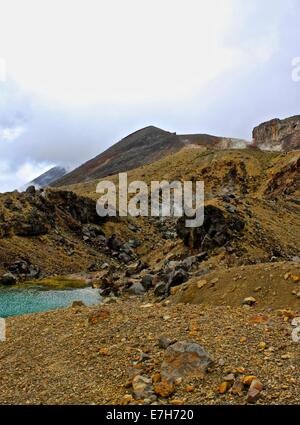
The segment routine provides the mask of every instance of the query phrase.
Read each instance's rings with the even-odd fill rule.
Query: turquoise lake
[[[67,307],[71,305],[73,301],[83,301],[85,305],[89,305],[98,304],[101,300],[101,296],[98,289],[89,288],[62,290],[49,290],[40,287],[20,288],[4,288],[0,287],[0,317],[4,318],[6,317],[32,313],[50,311],[59,308]]]

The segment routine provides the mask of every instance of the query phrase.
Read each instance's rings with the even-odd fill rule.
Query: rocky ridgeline
[[[53,261],[52,257],[48,259],[46,253],[41,262],[41,267],[33,264],[36,256],[34,250],[38,249],[38,243],[45,242],[48,246],[52,244],[58,256],[62,256],[61,247],[66,251],[66,256],[71,256],[74,252],[75,244],[70,242],[70,234],[74,242],[85,243],[91,242],[97,248],[101,249],[105,240],[102,228],[104,220],[97,215],[94,201],[88,198],[81,197],[72,192],[66,191],[50,191],[36,190],[32,185],[23,193],[14,192],[2,195],[0,199],[0,238],[13,253],[9,253],[4,249],[1,258],[1,268],[7,271],[1,279],[1,284],[13,284],[17,282],[39,277],[44,263]],[[22,247],[22,254],[15,241]],[[29,249],[33,247],[33,254]]]
[[[51,184],[57,187],[81,183],[105,177],[134,169],[157,161],[171,154],[178,152],[186,147],[192,147],[210,150],[245,150],[255,148],[267,151],[292,151],[300,148],[300,115],[283,120],[275,119],[269,122],[261,124],[253,130],[253,143],[241,139],[221,137],[205,134],[189,134],[181,135],[165,131],[161,129],[151,126],[141,129],[129,135],[96,157],[83,164],[71,172]]]
[[[13,242],[16,237],[26,246],[27,241],[32,242],[34,250],[40,237],[47,237],[46,244],[57,244],[57,255],[61,255],[61,248],[67,251],[67,256],[73,256],[76,243],[83,244],[84,249],[95,248],[95,261],[81,271],[88,273],[99,272],[92,280],[92,284],[101,288],[103,295],[119,295],[124,291],[134,295],[141,295],[150,289],[154,290],[155,295],[162,297],[169,296],[172,287],[185,283],[190,277],[190,273],[215,249],[229,244],[244,229],[244,221],[237,213],[233,202],[235,195],[225,197],[219,207],[210,205],[205,207],[205,220],[202,228],[192,229],[185,229],[184,224],[185,217],[177,221],[173,219],[152,219],[161,239],[176,242],[180,237],[188,249],[197,249],[197,254],[193,256],[178,256],[173,264],[167,264],[158,271],[153,269],[153,265],[143,263],[135,251],[143,242],[135,237],[126,239],[118,234],[105,235],[103,228],[106,219],[101,218],[97,214],[94,200],[79,196],[71,191],[36,190],[32,186],[23,193],[2,194],[0,206],[0,238]],[[8,261],[2,260],[2,266],[6,272],[2,274],[0,283],[10,285],[20,282],[45,277],[43,263],[35,265],[35,258],[26,255],[26,249],[23,253]],[[136,235],[138,229],[128,222],[126,226]],[[98,257],[98,253],[104,254],[105,258]],[[70,245],[70,234],[74,239]],[[74,272],[70,268],[69,273]]]
[[[83,224],[94,224],[100,226],[104,221],[96,214],[95,202],[88,198],[81,197],[70,191],[36,191],[32,185],[23,193],[6,194],[2,196],[2,203],[0,213],[0,238],[6,238],[14,235],[26,237],[46,235],[53,229],[60,224],[61,220],[64,219],[64,224],[72,230],[79,230]]]
[[[204,211],[204,221],[202,227],[188,228],[185,227],[185,217],[180,218],[177,223],[177,231],[179,236],[183,239],[185,244],[191,248],[195,248],[209,251],[216,247],[224,246],[227,243],[241,232],[245,226],[245,222],[236,214],[236,207],[228,203],[224,210],[212,205],[205,206]]]
[[[295,116],[282,120],[278,119],[274,119],[268,122],[263,123],[256,127],[253,131],[253,145],[258,148],[262,150],[269,151],[280,151],[285,152],[300,149],[300,116]]]

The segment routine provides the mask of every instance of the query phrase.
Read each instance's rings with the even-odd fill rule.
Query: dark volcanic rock
[[[96,209],[96,203],[92,199],[76,195],[75,193],[68,191],[47,191],[46,200],[50,203],[55,207],[70,214],[73,219],[83,224],[102,224],[105,220],[98,215]]]
[[[164,335],[163,334],[160,338],[159,336],[158,344],[159,348],[166,349],[172,344],[176,342],[176,341],[171,340],[171,339]]]
[[[180,238],[184,241],[185,245],[191,248],[200,248],[206,251],[212,250],[213,248],[223,246],[228,242],[239,232],[244,228],[245,224],[236,214],[228,213],[223,212],[220,208],[211,205],[205,206],[204,217],[204,222],[201,227],[191,228],[186,228],[185,223],[186,217],[181,217],[177,223],[177,232]]]
[[[167,283],[163,282],[159,282],[155,287],[154,292],[155,296],[161,296],[166,295],[167,291]]]
[[[40,273],[40,268],[30,263],[30,261],[26,259],[20,259],[11,264],[5,265],[8,271],[14,275],[14,276],[18,276],[18,279],[24,280],[25,279],[34,279],[39,277]]]
[[[181,269],[177,270],[173,270],[170,274],[169,276],[169,280],[168,284],[169,288],[172,287],[180,285],[185,282],[189,279],[189,276],[187,272]]]
[[[35,195],[36,191],[35,186],[32,185],[30,186],[26,189],[26,193],[30,195]]]
[[[98,216],[96,209],[96,203],[91,199],[79,196],[72,192],[66,191],[56,191],[38,192],[33,187],[29,187],[26,192],[10,198],[8,194],[3,205],[14,214],[7,215],[5,211],[0,216],[0,237],[8,237],[14,235],[25,237],[39,236],[47,234],[59,224],[63,221],[64,225],[73,231],[77,232],[81,231],[82,225],[86,225],[82,232],[88,232],[99,235],[103,234],[100,225],[106,220]],[[18,203],[22,206],[20,209]]]
[[[24,214],[22,221],[16,221],[14,224],[14,233],[18,236],[25,236],[23,237],[31,236],[35,236],[44,235],[48,233],[51,226],[48,221],[44,214],[39,211],[36,207],[33,207],[31,211],[27,214]]]
[[[140,283],[134,283],[128,288],[127,292],[128,292],[133,295],[143,295],[146,291],[142,284]]]
[[[153,277],[150,275],[147,275],[143,276],[143,277],[141,281],[142,286],[147,290],[151,289],[153,284]]]
[[[0,285],[13,285],[17,283],[17,278],[11,273],[7,273],[3,275],[0,278]]]
[[[107,239],[107,244],[108,248],[112,250],[113,251],[119,251],[121,248],[123,244],[119,237],[117,235],[113,234],[112,236]]]

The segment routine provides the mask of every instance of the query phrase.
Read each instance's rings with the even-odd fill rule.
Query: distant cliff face
[[[261,124],[253,129],[253,145],[263,150],[272,151],[290,151],[300,149],[300,116],[295,116],[283,120],[277,119],[272,120],[268,122]]]

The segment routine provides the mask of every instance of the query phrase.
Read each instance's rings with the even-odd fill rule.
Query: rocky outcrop
[[[274,119],[268,122],[261,124],[253,129],[253,146],[258,148],[262,150],[271,151],[282,151],[282,152],[295,150],[300,149],[300,116],[295,116],[282,120],[278,119]]]
[[[87,269],[92,262],[98,262],[103,263],[109,249],[106,245],[103,226],[107,219],[98,216],[96,210],[96,201],[80,196],[68,191],[36,190],[32,185],[24,193],[14,192],[0,195],[0,275],[10,272],[20,282],[36,279],[48,275],[77,272]],[[7,284],[14,281],[5,275],[0,283]]]
[[[4,273],[0,278],[0,285],[6,285],[4,286],[15,285],[17,282],[17,278],[11,273]]]
[[[300,203],[297,193],[299,193],[300,189],[300,157],[296,158],[285,166],[277,172],[272,175],[272,177],[268,183],[265,192],[265,196],[273,198],[279,198],[288,197],[294,200],[295,203],[299,205]]]
[[[28,259],[24,258],[16,261],[10,264],[5,264],[5,268],[14,276],[18,277],[18,280],[25,280],[34,279],[40,276],[40,268],[32,264],[31,263]]]
[[[205,251],[209,251],[217,247],[224,246],[231,240],[244,228],[245,224],[243,220],[234,212],[225,211],[213,205],[206,205],[204,212],[204,222],[202,227],[189,228],[185,227],[185,217],[180,218],[177,223],[177,231],[178,235],[184,242],[187,247],[199,249]]]
[[[28,237],[45,235],[55,228],[63,221],[66,226],[73,231],[81,232],[85,235],[88,227],[83,225],[101,225],[104,220],[98,216],[96,211],[95,202],[89,198],[81,197],[70,191],[35,191],[32,186],[24,193],[7,194],[3,196],[2,208],[0,208],[0,237],[8,237],[14,235],[24,237]],[[101,234],[100,227],[96,233]],[[95,226],[92,231],[95,233]]]

